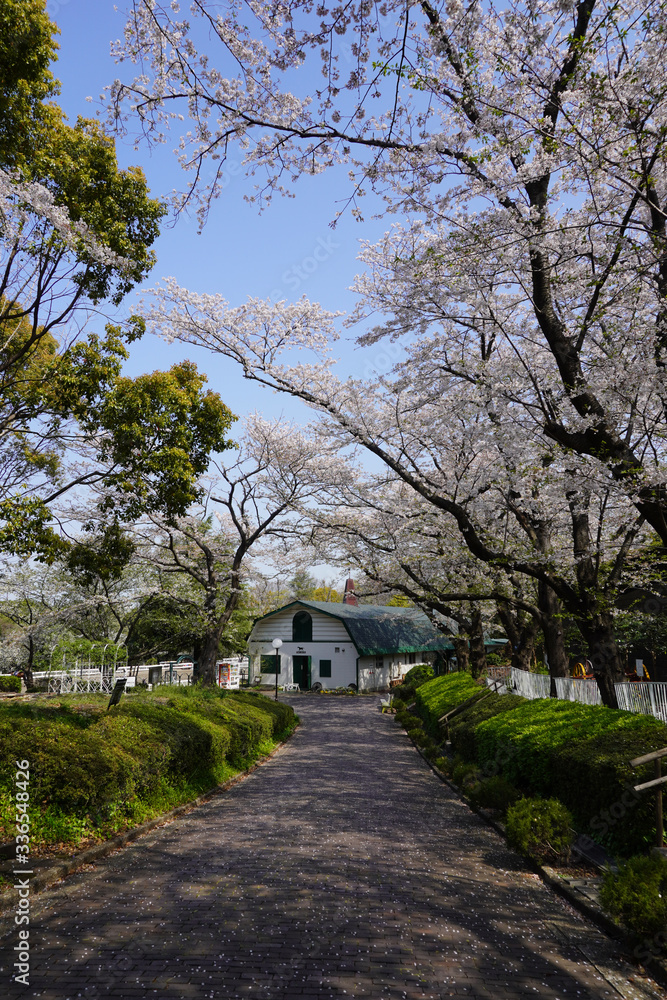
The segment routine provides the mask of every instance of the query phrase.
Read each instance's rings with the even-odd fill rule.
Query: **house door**
[[[293,679],[294,683],[299,685],[302,690],[310,690],[310,664],[311,658],[308,656],[293,656]]]

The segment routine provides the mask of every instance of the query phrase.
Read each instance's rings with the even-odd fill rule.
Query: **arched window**
[[[312,641],[312,617],[307,611],[299,611],[293,616],[292,633],[293,642],[308,642]]]

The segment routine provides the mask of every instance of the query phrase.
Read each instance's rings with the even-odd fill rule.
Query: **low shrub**
[[[520,793],[513,785],[500,775],[496,775],[485,779],[471,789],[469,796],[474,807],[495,810],[505,815],[510,807],[514,805],[520,798]]]
[[[652,797],[633,793],[629,787],[653,776],[650,766],[632,770],[629,760],[667,745],[667,726],[653,717],[564,701],[543,699],[523,702],[510,711],[504,711],[479,723],[475,733],[476,759],[484,769],[496,769],[500,761],[502,772],[513,784],[542,796],[556,796],[569,808],[579,829],[588,831],[610,850],[626,857],[637,853],[638,847],[648,846],[654,839],[655,824]]]
[[[499,695],[492,693],[484,692],[480,699],[451,720],[450,727],[450,737],[454,750],[465,759],[474,761],[482,758],[477,740],[478,728],[482,722],[493,717],[514,710],[527,699],[511,694]],[[500,766],[501,761],[495,763]]]
[[[609,872],[605,874],[600,893],[600,901],[607,912],[622,923],[625,928],[635,935],[643,937],[655,935],[667,929],[667,862],[658,855],[633,857],[621,867],[618,873]]]
[[[11,675],[0,675],[0,692],[16,692],[20,693],[21,689],[21,681],[19,677]]]
[[[450,777],[452,772],[452,765],[453,763],[451,759],[443,756],[439,756],[434,760],[434,764],[437,769],[442,772],[445,776]]]
[[[414,701],[416,690],[434,677],[434,670],[429,664],[417,664],[409,670],[403,678],[402,682],[393,689],[394,696],[407,704],[409,704]]]
[[[475,764],[458,759],[454,761],[452,769],[452,780],[459,788],[468,791],[480,782],[481,775],[481,771]]]
[[[107,695],[64,696],[60,701],[4,702],[0,707],[0,801],[11,794],[15,759],[30,760],[33,841],[49,843],[85,836],[104,836],[166,810],[221,782],[271,748],[296,723],[292,708],[259,695],[220,691],[216,689],[161,687],[157,693],[134,693],[123,698],[118,706],[107,713]],[[0,838],[12,836],[4,805],[0,810]]]
[[[561,802],[554,798],[538,799],[523,798],[507,810],[506,831],[509,843],[523,853],[538,860],[555,859],[566,860],[569,856],[573,836],[572,831],[572,817],[569,811]]]

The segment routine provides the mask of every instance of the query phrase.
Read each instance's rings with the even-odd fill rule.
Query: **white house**
[[[297,684],[304,691],[319,683],[324,688],[336,688],[354,685],[361,691],[388,690],[391,680],[398,680],[416,663],[433,662],[438,652],[451,651],[453,646],[450,640],[436,629],[424,613],[414,608],[366,605],[347,603],[351,596],[348,586],[345,603],[298,600],[269,613],[256,621],[248,641],[250,682],[260,674],[264,683],[275,682],[276,660],[279,664],[278,685]],[[277,657],[272,643],[274,639],[282,640]]]

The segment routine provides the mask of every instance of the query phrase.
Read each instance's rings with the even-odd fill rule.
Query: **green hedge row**
[[[36,841],[72,840],[94,831],[103,834],[192,797],[222,781],[269,749],[296,724],[293,709],[261,695],[177,687],[160,689],[158,693],[131,693],[107,713],[107,697],[91,695],[70,696],[54,701],[44,699],[22,704],[14,702],[0,706],[0,823],[0,839],[12,837],[11,801],[16,760],[30,760],[30,789],[33,830]]]
[[[21,681],[19,677],[10,675],[0,675],[0,692],[21,692]]]
[[[430,732],[436,732],[437,720],[460,704],[474,696],[483,694],[483,690],[467,672],[459,672],[440,676],[419,687],[415,694],[416,708]]]
[[[553,699],[528,701],[513,695],[490,695],[452,719],[450,733],[453,747],[464,759],[478,763],[486,775],[501,774],[525,793],[559,798],[571,811],[578,829],[591,835],[611,850],[625,856],[639,853],[655,839],[654,796],[650,793],[633,793],[631,786],[654,776],[650,765],[634,770],[628,765],[631,759],[667,746],[667,726],[653,717]],[[471,696],[474,681],[468,675],[454,674],[435,679],[417,691],[417,708],[427,725]]]

